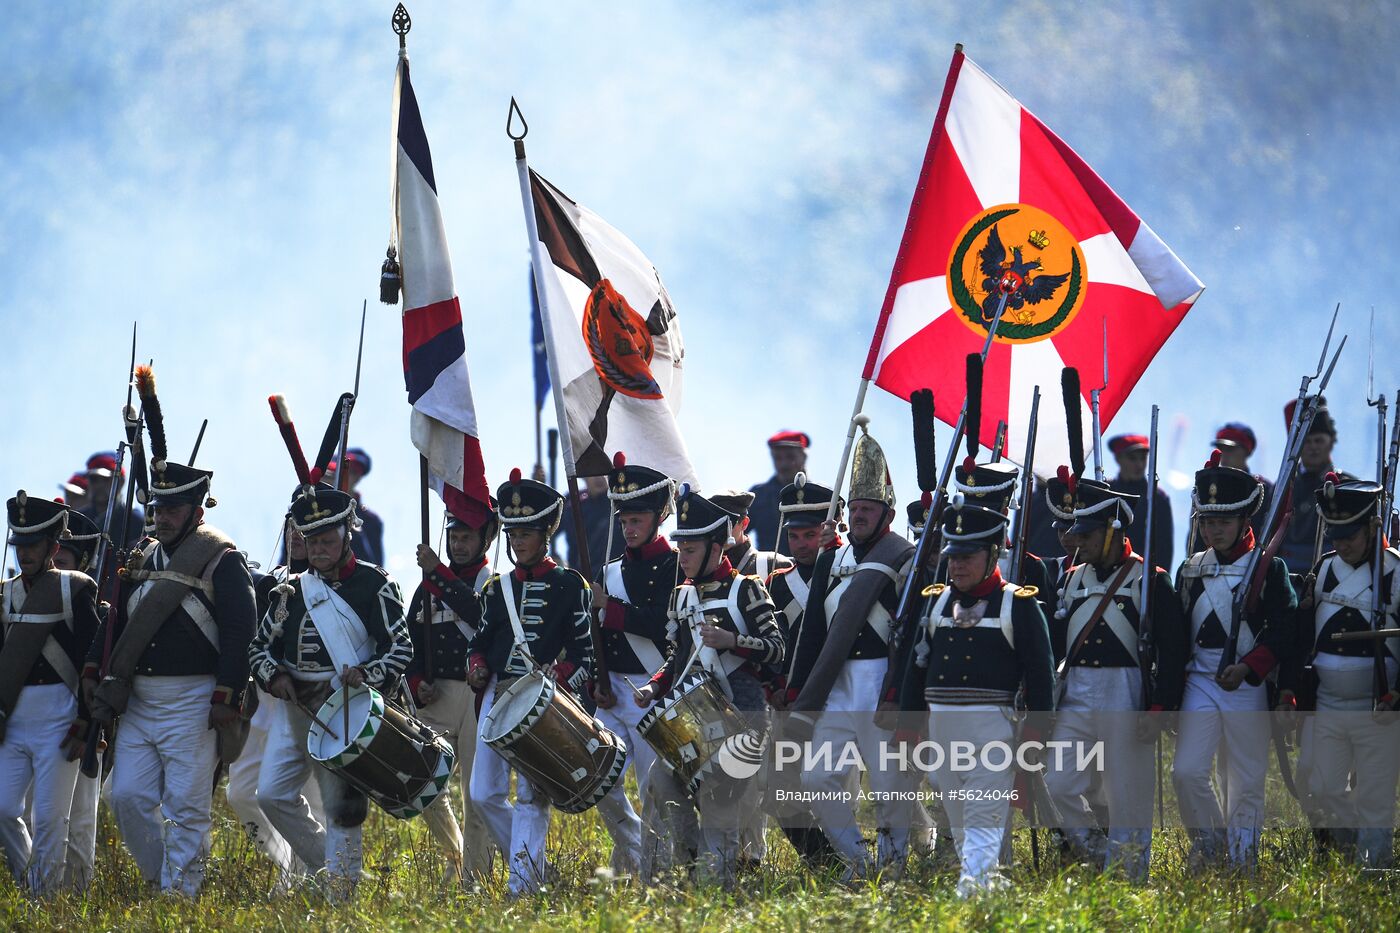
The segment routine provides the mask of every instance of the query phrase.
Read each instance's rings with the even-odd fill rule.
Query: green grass
[[[1400,886],[1389,875],[1367,876],[1329,856],[1314,857],[1306,832],[1291,828],[1266,834],[1258,876],[1246,879],[1222,871],[1191,875],[1185,868],[1185,837],[1176,829],[1158,832],[1151,885],[1136,886],[1075,867],[1032,872],[1028,833],[1017,832],[1013,889],[965,902],[953,897],[954,877],[916,856],[903,881],[846,889],[831,876],[813,876],[798,869],[791,849],[775,830],[770,830],[768,865],[744,877],[737,893],[669,886],[646,889],[598,878],[595,867],[606,864],[610,844],[595,813],[573,818],[556,813],[549,841],[550,857],[561,876],[546,894],[515,902],[506,897],[503,870],[481,893],[448,892],[441,880],[443,862],[421,821],[402,823],[375,812],[366,825],[365,879],[351,903],[334,907],[307,895],[270,896],[275,877],[271,864],[255,852],[221,801],[213,841],[213,855],[203,896],[196,901],[146,894],[104,808],[99,835],[98,876],[86,898],[70,895],[39,903],[25,898],[8,881],[0,882],[0,930],[279,930],[302,932],[316,930],[529,929],[609,931],[639,926],[660,930],[760,929],[766,931],[1023,928],[1052,930],[1127,929],[1295,929],[1380,930],[1400,927]]]

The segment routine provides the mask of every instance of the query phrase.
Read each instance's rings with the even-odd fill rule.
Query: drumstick
[[[305,705],[298,701],[294,704],[314,723],[320,727],[334,739],[340,741],[339,737],[327,724],[323,722]]]
[[[623,679],[632,690],[636,696],[641,696],[641,690],[625,675],[623,675]]]

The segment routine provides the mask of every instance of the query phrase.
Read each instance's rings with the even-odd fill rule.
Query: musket
[[[1107,341],[1107,319],[1105,316],[1102,326],[1103,383],[1101,387],[1090,391],[1092,422],[1093,459],[1095,474],[1095,479],[1102,482],[1105,478],[1102,451],[1102,430],[1100,414],[1100,396],[1102,391],[1107,388],[1109,380],[1109,367]]]
[[[1243,617],[1257,608],[1272,560],[1281,545],[1292,510],[1292,491],[1303,441],[1317,413],[1320,394],[1326,389],[1347,339],[1344,335],[1329,364],[1327,356],[1340,307],[1338,303],[1327,333],[1315,373],[1303,376],[1287,436],[1284,455],[1275,484],[1275,491],[1263,528],[1269,544],[1262,550],[1257,547],[1251,550],[1247,562],[1243,585],[1235,591],[1232,603],[1230,632],[1217,669],[1217,676],[1223,676],[1225,669],[1236,662],[1236,645]],[[1310,392],[1312,382],[1321,380],[1316,392]]]
[[[1143,537],[1141,589],[1138,631],[1138,657],[1142,697],[1141,708],[1145,711],[1151,707],[1151,676],[1154,657],[1154,636],[1152,615],[1152,587],[1155,575],[1152,550],[1154,523],[1154,507],[1158,484],[1157,470],[1159,406],[1153,404],[1151,411],[1147,475],[1145,526]]]
[[[189,459],[186,465],[193,466],[197,457],[208,423],[208,418],[203,420],[200,428]]]
[[[1008,428],[1007,423],[1003,420],[998,422],[993,444],[991,450],[991,463],[999,463],[1002,459]]]
[[[1378,473],[1380,489],[1376,510],[1372,562],[1371,601],[1370,613],[1372,631],[1385,628],[1386,607],[1382,591],[1386,550],[1385,531],[1393,506],[1393,490],[1400,453],[1400,395],[1397,396],[1397,405],[1387,457],[1385,446],[1387,403],[1385,394],[1381,393],[1371,398],[1371,388],[1368,383],[1368,403],[1377,409],[1378,426],[1377,447]],[[1373,701],[1377,702],[1389,691],[1383,646],[1377,644],[1373,652],[1374,670]]]
[[[1040,400],[1040,388],[1037,384],[1034,389],[1023,464],[1021,489],[1017,509],[1016,528],[1012,535],[1012,550],[1008,564],[1009,580],[1019,584],[1021,580],[1029,529],[1029,519],[1034,483],[1033,463],[1038,431],[1038,411]]]
[[[367,304],[367,299],[362,302],[362,316],[353,391],[350,396],[342,396],[340,433],[338,447],[339,452],[336,487],[342,491],[348,491],[348,472],[345,459],[348,447],[348,430],[352,411],[358,396],[360,381],[363,351],[363,343]]]

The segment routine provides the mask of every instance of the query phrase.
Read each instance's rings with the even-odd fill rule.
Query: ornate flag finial
[[[406,35],[410,31],[412,24],[411,18],[403,4],[398,3],[391,19],[392,28],[399,37],[400,51],[406,50]]]

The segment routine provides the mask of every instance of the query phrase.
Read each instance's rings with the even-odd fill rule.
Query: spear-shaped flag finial
[[[391,19],[392,28],[399,38],[399,46],[401,51],[406,51],[406,35],[411,30],[412,22],[408,12],[401,2],[396,7]]]

